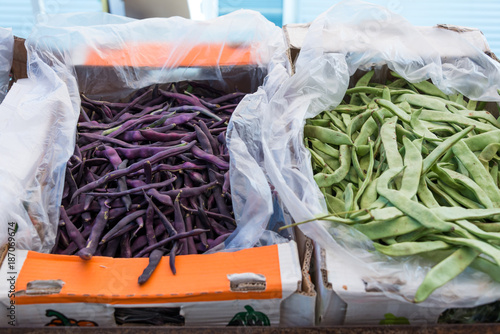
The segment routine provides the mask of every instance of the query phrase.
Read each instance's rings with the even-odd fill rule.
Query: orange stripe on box
[[[222,44],[223,43],[213,44],[185,45],[178,43],[141,43],[139,44],[128,44],[125,48],[113,49],[102,48],[98,50],[94,49],[89,50],[85,61],[83,65],[88,66],[119,66],[168,68],[181,67],[204,67],[223,66],[246,65],[257,64],[259,60],[254,58],[258,56],[252,54],[251,48],[247,46]]]
[[[16,291],[25,290],[28,282],[35,280],[63,280],[65,284],[59,294],[39,296],[17,295],[16,304],[70,303],[79,302],[117,304],[140,304],[217,301],[240,299],[270,299],[282,297],[282,290],[278,246],[274,245],[227,253],[220,253],[205,255],[188,255],[176,257],[177,276],[172,274],[168,262],[168,255],[163,258],[148,282],[141,286],[136,282],[149,262],[147,258],[124,259],[120,258],[95,257],[88,261],[83,260],[76,256],[55,255],[29,252],[16,282]],[[266,278],[266,290],[259,292],[231,292],[227,274],[250,273],[263,274]]]

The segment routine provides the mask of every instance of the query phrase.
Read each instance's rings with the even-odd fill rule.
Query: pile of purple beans
[[[77,139],[74,153],[67,163],[59,226],[53,254],[77,255],[86,260],[96,256],[123,257],[149,257],[150,263],[139,280],[140,284],[145,283],[164,254],[169,256],[171,270],[175,274],[175,254],[201,254],[224,242],[236,227],[232,210],[229,180],[229,157],[225,135],[230,116],[245,93],[224,93],[199,83],[170,84],[166,90],[157,86],[140,90],[126,102],[109,102],[90,99],[82,94],[81,113],[77,127]]]

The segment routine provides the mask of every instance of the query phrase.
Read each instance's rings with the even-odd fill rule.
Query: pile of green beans
[[[484,111],[485,103],[469,100],[460,95],[447,96],[430,82],[409,83],[394,72],[385,84],[370,83],[374,72],[363,75],[352,88],[348,89],[342,103],[332,110],[326,110],[314,118],[306,120],[304,131],[305,143],[311,154],[314,178],[324,195],[330,214],[320,219],[351,225],[371,239],[376,250],[391,257],[411,256],[417,254],[436,262],[416,291],[413,302],[423,302],[436,289],[454,278],[468,267],[487,273],[494,280],[500,283],[500,202],[499,175],[500,123],[491,113]]]

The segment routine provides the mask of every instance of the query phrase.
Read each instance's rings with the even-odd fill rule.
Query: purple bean
[[[132,256],[132,254],[130,244],[130,233],[126,233],[121,237],[120,246],[120,257],[123,258],[131,258]]]
[[[144,248],[148,245],[147,239],[145,235],[141,235],[135,239],[131,246],[131,250],[132,254],[136,254],[136,253]]]
[[[145,214],[147,210],[139,210],[129,214],[123,218],[110,229],[101,239],[100,243],[105,243],[109,237],[118,232],[118,231],[129,223],[133,221],[137,218]]]
[[[157,248],[161,247],[167,244],[172,241],[178,240],[189,237],[190,236],[194,236],[207,232],[207,230],[199,229],[194,229],[191,231],[182,233],[178,233],[175,235],[164,239],[151,246],[148,246],[143,249],[137,253],[134,257],[141,257],[146,254]]]
[[[85,248],[80,249],[78,254],[82,259],[86,260],[90,260],[94,254],[96,250],[99,243],[99,239],[103,232],[105,227],[108,220],[109,209],[106,200],[100,198],[99,202],[101,209],[94,222],[91,233],[88,240]]]
[[[220,104],[223,102],[230,101],[230,100],[238,98],[238,101],[246,94],[242,92],[236,92],[234,93],[230,93],[213,99],[208,101],[209,102],[213,104]]]
[[[229,168],[229,163],[223,160],[218,157],[211,154],[207,153],[196,146],[191,146],[191,151],[195,157],[199,158],[215,165],[219,168],[221,169],[228,170]]]
[[[179,197],[176,197],[175,201],[174,202],[174,221],[173,226],[175,230],[176,230],[178,234],[181,234],[186,232],[185,224],[184,220],[184,216],[181,209],[180,204]],[[183,250],[187,255],[187,240],[183,238],[180,242],[183,246]]]
[[[142,135],[140,131],[132,130],[133,131],[128,131],[124,132],[121,136],[124,141],[133,142],[143,141],[147,139]],[[130,144],[131,148],[136,148],[136,145],[134,145]]]
[[[126,168],[122,170],[117,171],[107,174],[99,179],[80,188],[73,194],[72,198],[84,192],[90,191],[97,188],[102,185],[108,182],[116,179],[143,168],[144,164],[148,161],[152,164],[162,160],[170,156],[172,156],[190,149],[196,143],[193,141],[182,146],[170,148],[158,153],[151,157],[147,160],[142,160],[133,164]]]
[[[116,150],[120,156],[121,156],[128,159],[135,159],[142,158],[142,159],[154,156],[155,155],[163,152],[167,149],[164,147],[158,147],[144,146],[146,147],[134,148],[116,148]],[[175,146],[173,147],[169,147],[171,148],[175,148]]]
[[[165,126],[160,127],[156,127],[155,126],[154,131],[162,133],[164,133],[171,130],[176,127],[176,124],[174,123],[172,123]]]
[[[155,183],[147,184],[142,186],[129,189],[125,191],[113,192],[97,193],[99,192],[90,192],[85,195],[90,195],[98,197],[100,196],[111,197],[122,197],[122,196],[131,194],[139,192],[153,188],[159,188],[164,187],[174,182],[177,178],[175,176],[171,178],[159,183]]]
[[[105,256],[110,257],[114,257],[117,252],[118,248],[120,244],[120,239],[118,238],[117,238],[110,240],[106,245],[106,247],[102,255]]]
[[[152,245],[156,243],[156,238],[155,236],[153,222],[155,210],[153,208],[151,199],[147,196],[145,196],[147,199],[149,204],[146,211],[146,221],[145,219],[146,236],[148,241],[148,245]]]
[[[175,242],[174,240],[169,256],[169,265],[173,275],[176,275],[175,259],[176,253],[178,246],[179,242],[176,240]]]
[[[208,242],[209,248],[207,249],[211,249],[215,247],[225,241],[231,234],[232,233],[227,233],[221,235],[214,240],[210,240],[209,238]]]
[[[205,152],[216,155],[216,156],[220,154],[218,148],[217,141],[214,137],[212,133],[213,132],[217,131],[217,129],[213,129],[211,130],[207,127],[206,123],[200,120],[198,124],[200,128],[203,132],[208,140],[211,147],[211,152],[204,149]]]
[[[171,207],[173,207],[173,202],[170,196],[161,194],[158,190],[153,188],[154,189],[150,189],[146,192],[147,194],[148,195],[153,197],[157,200],[164,205]]]
[[[127,185],[126,177],[124,176],[118,179],[117,178],[118,191],[122,192],[128,190]],[[122,201],[127,211],[129,210],[132,204],[132,201],[130,195],[125,195],[121,197],[121,201]],[[118,169],[125,169],[128,163],[128,160],[124,159],[122,162],[118,167]]]
[[[204,184],[207,183],[207,182],[201,173],[195,171],[189,170],[185,170],[184,172],[188,175],[191,180],[200,184]]]
[[[66,230],[69,238],[74,242],[75,242],[78,247],[78,249],[84,248],[86,243],[85,239],[83,237],[80,232],[75,226],[71,220],[68,216],[63,206],[60,206],[60,216],[65,225]]]
[[[179,133],[175,132],[163,133],[155,131],[151,129],[147,130],[140,130],[141,135],[148,140],[164,142],[174,141],[178,140],[182,140],[188,134],[184,133]]]
[[[107,146],[101,145],[103,146],[99,146],[95,153],[97,157],[106,157],[115,169],[119,169],[118,168],[122,162],[122,160],[115,149],[109,146]]]
[[[145,178],[146,185],[147,184],[151,184],[152,182],[152,169],[151,164],[150,162],[146,162],[143,167]]]
[[[190,237],[186,238],[187,242],[188,254],[197,254],[197,252],[194,241],[193,237]],[[193,216],[189,213],[187,213],[185,219],[186,232],[187,231],[191,231],[193,228]]]
[[[167,119],[163,124],[163,126],[168,126],[174,124],[177,126],[184,124],[195,118],[195,117],[199,115],[199,111],[194,113],[186,113],[177,115],[173,117]],[[170,109],[173,110],[174,108]]]
[[[229,171],[226,171],[224,174],[224,181],[222,187],[222,193],[224,194],[228,192],[229,192],[230,188],[230,184]]]
[[[188,188],[183,188],[177,189],[161,192],[159,193],[173,197],[175,197],[179,196],[182,198],[187,198],[193,196],[198,196],[213,188],[217,189],[216,186],[218,184],[217,181],[216,181],[198,187]]]
[[[149,262],[147,266],[144,270],[140,277],[138,279],[138,283],[141,285],[145,283],[150,277],[154,271],[157,267],[162,258],[164,253],[164,249],[159,248],[161,249],[156,249],[152,251],[149,257]]]
[[[151,92],[151,90],[149,90],[139,96],[131,102],[127,104],[127,106],[122,110],[118,113],[117,113],[113,119],[115,121],[120,118],[123,114],[127,113],[130,109],[140,102],[142,98],[143,98]]]

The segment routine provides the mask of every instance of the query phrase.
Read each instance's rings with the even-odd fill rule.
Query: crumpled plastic
[[[13,54],[14,40],[11,28],[0,28],[0,104],[5,97],[9,84],[10,77],[9,76],[11,69],[13,58]]]
[[[80,111],[80,91],[90,97],[116,101],[128,96],[138,89],[149,85],[188,80],[200,80],[227,91],[255,92],[277,60],[282,61],[283,55],[275,59],[275,54],[284,55],[285,46],[280,29],[257,12],[242,10],[208,21],[193,21],[178,17],[138,20],[101,13],[69,14],[40,16],[26,43],[28,54],[28,79],[20,80],[13,86],[0,110],[0,197],[0,216],[2,224],[9,221],[18,223],[16,242],[18,248],[49,252],[54,244],[64,183],[66,163],[73,153],[78,119]],[[273,212],[271,191],[265,178],[249,181],[235,179],[234,174],[241,175],[247,172],[246,156],[232,158],[232,192],[235,196],[236,221],[248,218],[248,214],[236,212],[243,209],[242,202],[255,207],[260,218],[268,221]],[[264,242],[282,241],[279,236],[267,236]],[[242,198],[237,195],[247,193],[264,195],[251,198]],[[7,236],[2,225],[0,241],[3,245]],[[236,155],[246,150],[234,146],[231,153]],[[253,238],[252,245],[259,242],[259,235]],[[241,229],[237,233],[243,235],[245,231]]]
[[[497,90],[500,84],[500,65],[456,33],[439,29],[418,29],[401,17],[379,6],[359,1],[343,1],[328,10],[311,23],[296,63],[296,73],[291,77],[282,72],[275,75],[282,81],[277,89],[274,85],[265,86],[255,94],[246,97],[247,104],[241,103],[239,113],[251,115],[259,121],[249,122],[241,133],[254,133],[256,138],[247,139],[247,146],[259,151],[253,155],[260,157],[258,164],[278,193],[285,207],[295,222],[309,220],[327,213],[325,201],[313,178],[311,157],[303,142],[303,129],[306,119],[313,117],[325,109],[337,106],[344,96],[351,76],[358,69],[365,70],[385,65],[411,82],[417,82],[429,79],[447,94],[459,92],[470,98],[488,101],[500,101]],[[405,302],[411,301],[420,283],[433,264],[419,257],[391,258],[374,251],[371,241],[359,232],[345,225],[314,221],[299,226],[302,232],[328,251],[329,281],[335,282],[346,266],[373,289],[380,291],[390,298]],[[471,307],[500,299],[500,286],[487,275],[469,268],[459,276],[435,291],[421,306],[441,308],[458,307]],[[336,291],[341,298],[346,291]]]

